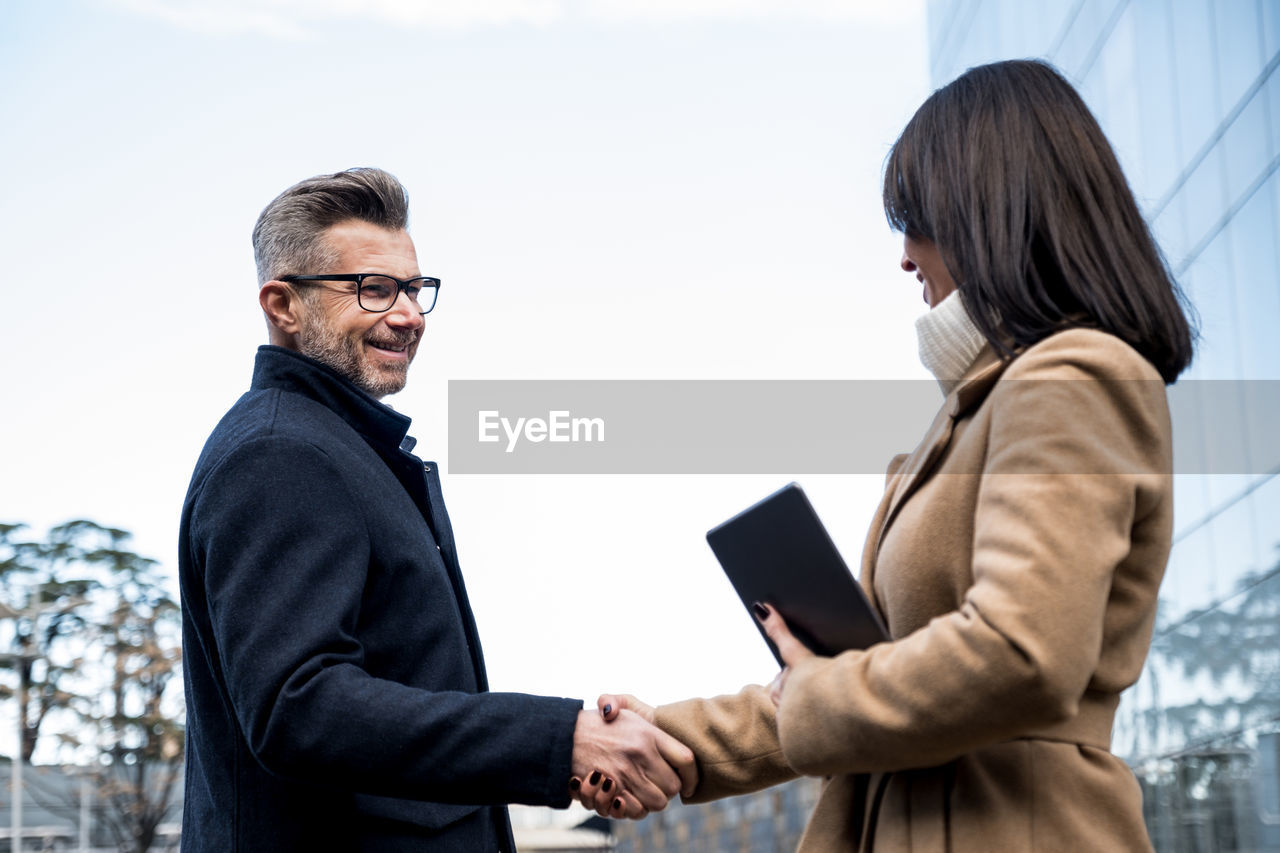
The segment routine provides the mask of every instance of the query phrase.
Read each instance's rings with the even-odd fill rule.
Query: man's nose
[[[397,294],[392,306],[385,313],[387,324],[399,328],[416,330],[424,325],[424,318],[417,306],[405,291],[401,290]]]

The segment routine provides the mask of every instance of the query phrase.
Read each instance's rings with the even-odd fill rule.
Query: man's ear
[[[285,283],[278,280],[269,280],[260,287],[259,302],[268,324],[270,343],[296,350],[296,337],[301,327],[300,311],[305,310],[300,304],[300,295]]]

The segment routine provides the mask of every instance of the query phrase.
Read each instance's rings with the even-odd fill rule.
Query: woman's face
[[[924,300],[932,309],[957,288],[955,282],[945,264],[939,251],[934,243],[924,238],[907,235],[904,238],[904,250],[900,264],[902,269],[909,273],[914,272],[918,281],[924,285],[923,296]]]

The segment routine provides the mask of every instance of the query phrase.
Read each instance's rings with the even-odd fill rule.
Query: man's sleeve
[[[320,449],[301,441],[275,437],[245,443],[214,469],[201,488],[193,510],[192,545],[201,561],[210,617],[234,716],[254,756],[267,770],[282,776],[387,796],[472,804],[519,803],[567,806],[573,734],[581,701],[519,694],[433,692],[374,677],[364,670],[365,651],[357,638],[370,555],[370,532],[330,459]],[[431,655],[432,648],[405,648],[405,655]],[[423,602],[422,607],[453,607],[452,602]]]

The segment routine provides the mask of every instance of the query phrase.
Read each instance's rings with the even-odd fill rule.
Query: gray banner
[[[911,451],[924,435],[943,401],[937,384],[930,380],[536,380],[449,381],[449,472],[475,474],[882,474],[892,455]],[[1182,474],[1263,474],[1280,468],[1280,381],[1183,381],[1167,390],[1175,438],[1174,472]],[[1167,392],[1159,382],[1099,383],[1075,380],[1047,383],[1036,399],[1058,397],[1056,389],[1083,400],[1096,393],[1131,400]]]

